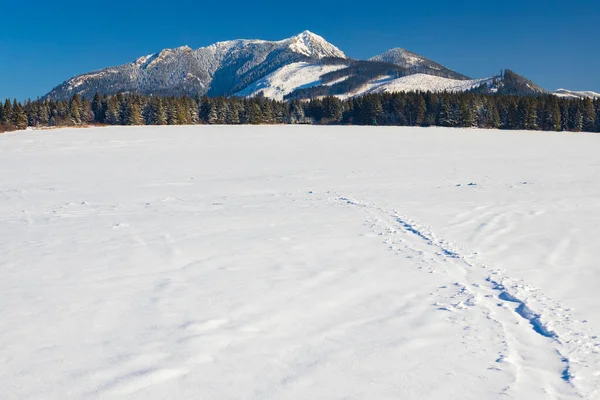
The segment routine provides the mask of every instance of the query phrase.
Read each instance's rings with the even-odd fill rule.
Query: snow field
[[[598,135],[588,134],[404,128],[260,126],[121,127],[10,133],[0,136],[0,253],[0,390],[5,398],[152,398],[277,399],[335,398],[596,399],[600,393],[600,315],[597,310],[599,272],[595,247],[600,233]]]

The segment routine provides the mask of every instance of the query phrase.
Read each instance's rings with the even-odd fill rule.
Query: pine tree
[[[166,99],[166,107],[165,107],[167,115],[167,124],[170,125],[177,125],[177,109],[175,103],[175,99],[173,98],[170,98]]]
[[[448,100],[442,100],[441,102],[439,120],[438,125],[446,127],[456,127],[457,123],[454,112],[450,106]]]
[[[523,110],[524,108],[517,100],[513,99],[507,106],[507,120],[506,127],[509,129],[513,129],[517,130],[519,129],[523,129],[524,121],[524,114]]]
[[[261,107],[263,116],[262,118],[263,122],[261,123],[269,124],[273,123],[273,108],[271,102],[268,100],[264,100]]]
[[[538,130],[537,117],[537,113],[536,100],[532,98],[526,100],[524,111],[524,121],[522,125],[526,130]]]
[[[596,107],[595,105],[596,113],[596,119],[595,132],[600,132],[600,100],[596,100]]]
[[[126,125],[143,125],[144,121],[143,120],[140,106],[134,99],[130,98],[127,102],[127,108],[125,122]]]
[[[93,99],[92,104],[92,111],[94,115],[94,121],[98,123],[104,123],[104,119],[106,114],[106,109],[105,109],[103,100],[98,93],[99,92],[96,92]]]
[[[323,98],[322,103],[323,112],[322,118],[324,123],[339,122],[342,117],[343,108],[342,103],[338,98],[331,96]]]
[[[227,112],[225,118],[225,123],[230,125],[233,124],[239,124],[239,116],[238,109],[232,104],[227,108]]]
[[[118,125],[121,123],[120,118],[120,105],[116,96],[109,97],[107,104],[107,108],[105,112],[105,116],[104,119],[105,123],[112,125]]]
[[[475,125],[475,120],[472,107],[469,103],[468,98],[462,97],[460,104],[459,118],[461,126],[470,128]]]
[[[13,109],[11,103],[9,99],[6,99],[4,105],[4,109],[1,122],[5,124],[12,124],[13,116]]]
[[[208,123],[210,112],[212,107],[211,102],[209,98],[205,96],[201,100],[199,107],[199,118],[202,123]],[[216,114],[215,117],[216,119]]]
[[[167,123],[167,115],[164,104],[162,99],[159,98],[156,100],[154,116],[153,120],[153,124],[158,125],[166,125]]]
[[[81,122],[81,101],[79,96],[76,92],[72,98],[70,102],[70,114],[72,121],[76,124],[82,123]]]
[[[206,120],[206,123],[211,124],[218,124],[219,122],[218,116],[215,103],[214,103],[210,105],[210,106]]]
[[[575,112],[573,130],[576,132],[581,132],[583,129],[584,124],[583,126],[584,119],[583,114],[578,108]]]
[[[590,98],[586,98],[583,105],[582,116],[583,119],[582,124],[582,130],[589,132],[594,132],[595,128],[595,122],[596,117],[595,113],[594,104]]]
[[[38,110],[38,125],[43,126],[47,126],[49,125],[50,115],[50,111],[48,103],[48,102],[43,101],[40,105],[40,106]]]
[[[20,103],[15,100],[13,104],[12,123],[17,129],[22,130],[27,128],[28,124],[28,119]]]
[[[254,125],[258,124],[262,124],[264,122],[263,115],[261,108],[256,102],[252,102],[249,106],[249,123]]]
[[[190,123],[189,118],[189,114],[186,109],[186,105],[184,101],[179,101],[175,103],[176,117],[176,121],[177,125],[185,125]]]
[[[416,121],[415,121],[417,126],[421,126],[425,124],[426,115],[427,111],[427,105],[425,100],[421,94],[422,93],[418,93],[417,95],[416,110]]]
[[[551,109],[551,125],[550,130],[559,131],[561,130],[562,122],[561,110],[559,105],[557,101],[553,100],[552,102]]]
[[[304,108],[303,107],[300,101],[296,100],[293,100],[291,104],[290,121],[290,123],[294,124],[303,123],[305,118]]]

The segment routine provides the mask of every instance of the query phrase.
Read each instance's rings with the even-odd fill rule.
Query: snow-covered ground
[[[402,128],[261,126],[255,127],[195,127],[107,128],[21,132],[0,135],[0,392],[3,399],[54,399],[103,398],[154,399],[600,399],[600,334],[598,240],[600,233],[600,135],[586,134]]]

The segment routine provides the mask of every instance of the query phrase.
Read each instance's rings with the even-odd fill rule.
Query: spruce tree
[[[128,99],[126,108],[127,106],[125,125],[143,125],[143,120],[140,105],[133,99]]]
[[[102,99],[98,93],[99,92],[96,92],[93,99],[92,104],[92,111],[94,115],[94,122],[99,123],[104,123],[104,119],[105,117],[106,111],[103,106],[103,102]]]
[[[13,104],[12,123],[17,129],[22,130],[27,128],[28,124],[28,119],[20,103],[15,100]]]
[[[261,108],[256,102],[252,102],[249,106],[249,123],[254,125],[258,124],[262,124],[264,122],[263,115]]]
[[[441,101],[439,120],[438,125],[446,127],[453,127],[457,126],[457,122],[455,118],[453,110],[451,108],[447,99]]]
[[[158,98],[156,101],[153,121],[152,123],[156,125],[166,125],[167,123],[167,115],[164,104],[162,99]]]
[[[421,94],[422,93],[418,93],[417,95],[416,106],[416,118],[415,123],[417,126],[421,126],[425,124],[426,115],[427,109],[427,105],[425,100]]]
[[[13,111],[11,103],[9,99],[6,99],[4,105],[3,109],[4,109],[1,123],[2,122],[6,124],[12,124],[13,115]]]
[[[210,106],[206,120],[206,123],[213,125],[214,124],[218,124],[219,120],[215,103],[214,103],[210,105]]]
[[[112,125],[118,125],[121,123],[120,118],[120,105],[118,101],[116,96],[113,96],[108,99],[107,106],[104,119],[105,123]]]
[[[238,109],[232,104],[227,108],[226,119],[226,124],[239,124],[239,116]]]
[[[461,126],[469,128],[475,126],[475,120],[472,108],[467,98],[463,96],[460,102],[460,107],[459,118]]]
[[[526,130],[538,130],[537,117],[537,112],[536,101],[534,98],[530,98],[525,102],[524,113],[524,121],[522,125]]]
[[[582,113],[582,119],[583,117],[582,126],[583,130],[589,132],[594,132],[595,130],[596,115],[595,114],[594,104],[590,98],[586,98],[584,101]]]
[[[72,121],[76,124],[82,123],[81,122],[81,103],[79,95],[75,93],[72,98],[70,102],[70,114]]]

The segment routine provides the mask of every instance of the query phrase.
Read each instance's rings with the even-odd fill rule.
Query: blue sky
[[[0,26],[0,97],[33,98],[43,95],[73,75],[131,61],[142,55],[153,53],[165,48],[186,45],[197,48],[222,40],[239,38],[284,39],[307,29],[319,34],[354,58],[367,58],[393,47],[404,47],[472,77],[488,77],[503,68],[510,68],[548,89],[600,90],[600,0],[572,0],[568,2],[551,0],[445,1],[378,1],[333,3],[321,0],[251,2],[234,0],[204,2],[183,0],[158,1],[122,0],[79,1],[65,0],[43,1],[42,0],[4,2],[2,22]]]

